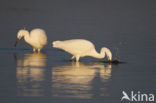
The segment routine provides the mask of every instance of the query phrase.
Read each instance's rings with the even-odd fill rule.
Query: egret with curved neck
[[[38,52],[40,52],[40,51],[47,43],[47,37],[45,31],[41,29],[34,29],[29,33],[30,32],[24,29],[20,30],[19,30],[17,35],[17,39],[15,45],[14,44],[15,48],[19,40],[23,37],[24,37],[25,42],[26,42],[32,46],[33,48],[34,53],[37,49]]]
[[[73,55],[71,59],[72,61],[75,57],[77,62],[78,62],[80,57],[90,56],[92,57],[101,59],[105,57],[106,54],[108,60],[111,61],[112,59],[112,55],[111,51],[107,48],[105,47],[101,48],[101,49],[100,53],[97,52],[93,43],[87,40],[81,39],[71,39],[73,40],[57,41],[52,42],[53,47],[56,48],[61,49]]]

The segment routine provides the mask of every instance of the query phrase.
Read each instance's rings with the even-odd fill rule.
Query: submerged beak
[[[20,39],[18,37],[14,45],[15,48],[17,44]]]

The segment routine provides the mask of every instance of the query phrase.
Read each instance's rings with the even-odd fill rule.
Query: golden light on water
[[[45,96],[47,91],[46,87],[47,88],[49,89],[48,94],[49,94],[54,97],[77,98],[84,98],[89,99],[95,96],[96,93],[93,92],[96,90],[99,96],[108,96],[109,94],[107,86],[105,86],[110,79],[111,77],[111,70],[112,66],[110,64],[104,65],[104,63],[92,63],[86,64],[79,62],[75,62],[69,63],[64,65],[54,66],[47,68],[47,64],[46,62],[47,58],[46,54],[42,53],[29,53],[31,54],[26,54],[25,53],[24,58],[17,58],[16,63],[17,61],[16,75],[17,79],[16,83],[17,87],[17,96]]]
[[[18,87],[17,95],[20,96],[42,96],[43,94],[43,89],[40,88],[42,88],[41,83],[42,82],[44,81],[44,74],[45,76],[44,71],[45,71],[44,66],[46,66],[46,55],[43,53],[33,53],[31,54],[25,54],[24,59],[17,59],[17,66],[16,70],[17,82],[17,89]]]
[[[53,94],[51,95],[58,97],[62,97],[79,98],[92,98],[93,95],[92,90],[94,87],[92,86],[92,82],[93,82],[96,77],[97,79],[98,74],[100,74],[101,82],[107,82],[111,76],[111,65],[104,66],[103,63],[96,63],[88,65],[86,65],[82,63],[76,62],[75,64],[75,62],[70,65],[61,66],[53,67],[52,70],[52,80],[53,84],[52,86],[53,90]],[[102,88],[101,88],[100,89],[104,91],[106,90]],[[103,93],[99,95],[105,95]]]

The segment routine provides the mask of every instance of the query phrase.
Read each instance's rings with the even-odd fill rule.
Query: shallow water
[[[41,53],[32,53],[31,49],[1,49],[0,52],[1,60],[0,67],[1,65],[0,76],[1,76],[0,83],[1,81],[0,87],[0,91],[1,102],[5,103],[6,102],[11,102],[18,103],[22,102],[25,103],[30,102],[28,103],[40,102],[38,103],[46,102],[50,103],[51,102],[73,103],[73,101],[76,102],[88,103],[93,102],[120,102],[122,95],[123,90],[127,92],[133,91],[137,92],[138,91],[148,93],[156,93],[155,88],[155,72],[156,72],[155,68],[156,64],[152,62],[154,58],[152,59],[153,55],[145,54],[139,54],[138,59],[134,57],[136,55],[124,54],[129,59],[125,59],[126,62],[117,65],[106,63],[100,62],[102,61],[90,58],[82,58],[80,63],[71,62],[68,60],[70,56],[62,51],[50,49],[46,49]],[[151,58],[151,61],[148,61],[148,58]],[[141,59],[141,57],[147,59]],[[66,57],[63,56],[66,55]]]
[[[155,52],[156,50],[155,45],[156,31],[155,26],[156,22],[155,7],[155,1],[142,1],[141,3],[137,1],[121,1],[119,2],[103,0],[92,1],[94,0],[84,1],[78,0],[74,1],[70,0],[48,0],[44,1],[40,0],[23,1],[16,0],[12,1],[2,0],[0,2],[0,71],[0,103],[106,103],[121,103],[122,91],[124,91],[129,94],[131,91],[143,93],[152,93],[156,95],[156,74],[156,56]],[[107,61],[106,59],[102,60],[94,59],[90,57],[82,58],[80,59],[80,63],[71,62],[69,61],[70,55],[60,50],[55,49],[51,47],[51,42],[55,40],[61,40],[72,39],[75,38],[83,38],[92,41],[95,45],[98,52],[102,46],[110,48],[114,58],[116,57],[120,58],[121,63],[117,65],[113,64],[105,63],[102,61]],[[21,39],[16,49],[12,47],[16,39],[17,30],[25,28],[29,30],[39,27],[45,29],[48,37],[48,45],[43,49],[41,53],[32,53],[32,48]]]

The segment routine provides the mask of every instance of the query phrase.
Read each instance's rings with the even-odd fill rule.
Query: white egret
[[[105,47],[101,48],[101,52],[99,53],[97,52],[93,43],[87,40],[81,39],[71,39],[73,40],[57,41],[52,42],[53,47],[56,48],[61,49],[73,55],[71,59],[72,61],[75,57],[77,62],[78,62],[80,57],[91,56],[95,58],[97,58],[101,59],[105,57],[105,53],[106,54],[109,61],[112,61],[112,55],[111,51],[107,48]]]
[[[19,40],[23,37],[24,37],[24,40],[33,47],[33,50],[35,53],[36,49],[39,53],[40,51],[47,43],[47,37],[45,31],[42,29],[36,28],[38,29],[34,29],[29,33],[30,32],[24,29],[19,30],[17,35],[17,39],[15,45],[14,44],[15,48]]]

